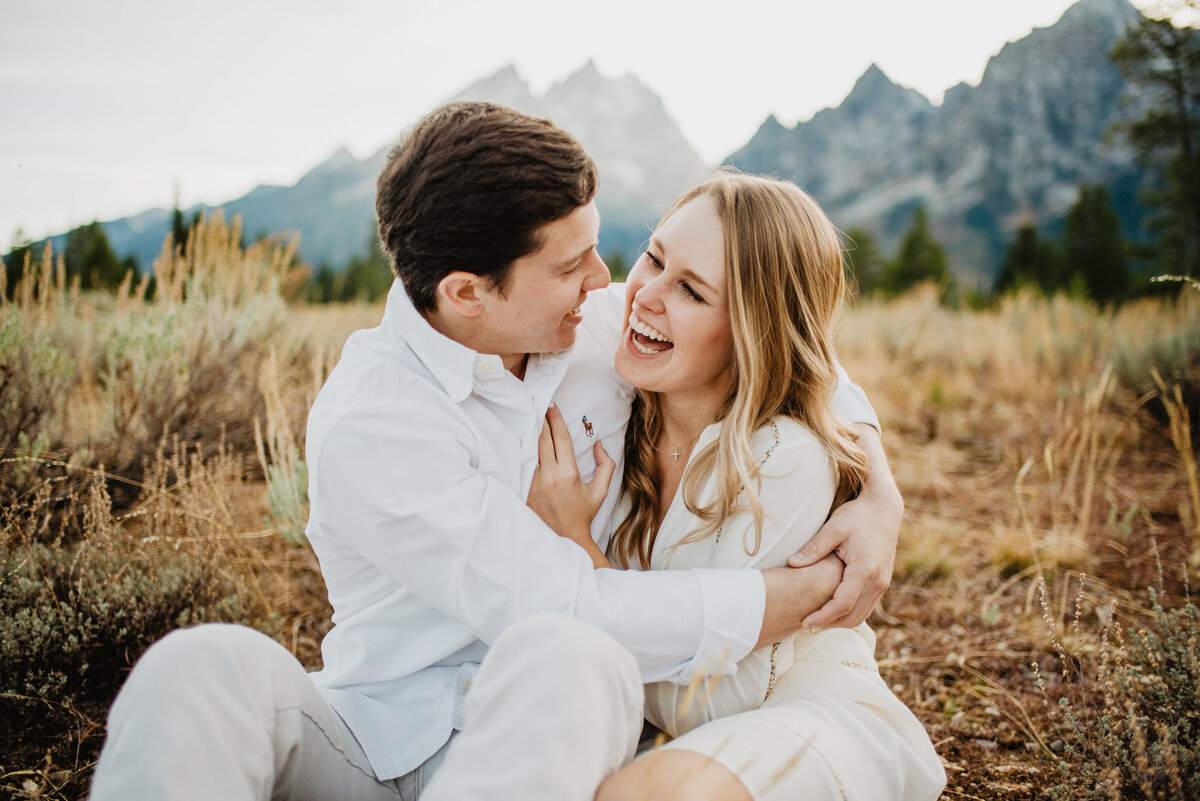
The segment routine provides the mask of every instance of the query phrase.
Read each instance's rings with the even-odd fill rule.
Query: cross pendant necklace
[[[677,444],[668,454],[672,456],[673,462],[677,463],[684,454]],[[685,447],[690,448],[696,442],[699,437],[698,436],[685,443]],[[661,446],[656,446],[655,450],[661,453],[665,452]]]

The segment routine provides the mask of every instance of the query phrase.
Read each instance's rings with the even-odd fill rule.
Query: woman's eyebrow
[[[708,282],[699,275],[689,268],[681,268],[682,276],[701,285],[709,291],[715,294],[719,294],[717,290]],[[657,237],[651,236],[649,242],[659,251],[665,255],[667,250],[663,244]]]
[[[695,283],[699,284],[713,294],[718,294],[716,289],[704,279],[696,273],[690,269],[685,268],[681,271],[683,276]]]

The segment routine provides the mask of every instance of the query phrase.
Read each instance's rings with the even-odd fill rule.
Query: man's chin
[[[554,337],[547,338],[537,350],[529,352],[536,352],[549,353],[561,351],[571,347],[576,342],[576,328],[573,324],[567,327],[561,327]]]

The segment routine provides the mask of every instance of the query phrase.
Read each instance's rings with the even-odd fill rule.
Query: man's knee
[[[187,671],[200,670],[217,662],[228,662],[254,658],[258,654],[280,647],[266,635],[244,626],[227,624],[204,624],[188,628],[174,630],[152,645],[138,662],[138,668],[144,665],[157,669],[166,669]]]
[[[151,646],[136,663],[123,691],[130,691],[134,688],[153,688],[158,694],[168,694],[176,690],[196,694],[206,686],[228,684],[230,675],[259,672],[272,661],[276,661],[288,653],[266,635],[244,626],[225,624],[207,624],[171,632]]]

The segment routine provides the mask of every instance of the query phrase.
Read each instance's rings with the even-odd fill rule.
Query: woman
[[[619,568],[777,567],[817,532],[834,507],[855,496],[866,473],[866,460],[852,433],[833,414],[830,398],[837,381],[832,334],[845,289],[839,237],[833,225],[810,197],[791,183],[723,171],[684,195],[668,211],[627,280],[625,333],[615,358],[617,372],[638,390],[626,439],[626,466],[609,554]],[[646,718],[674,739],[622,769],[598,788],[597,799],[934,799],[946,782],[941,764],[920,724],[880,679],[873,657],[874,635],[864,626],[800,634],[747,655],[735,674],[688,687],[660,683],[646,686]],[[529,502],[549,519],[577,521],[555,527],[589,551],[598,568],[614,566],[586,533],[587,508],[570,506],[569,494],[549,492],[539,476]],[[830,593],[841,575],[839,563],[825,573]]]

